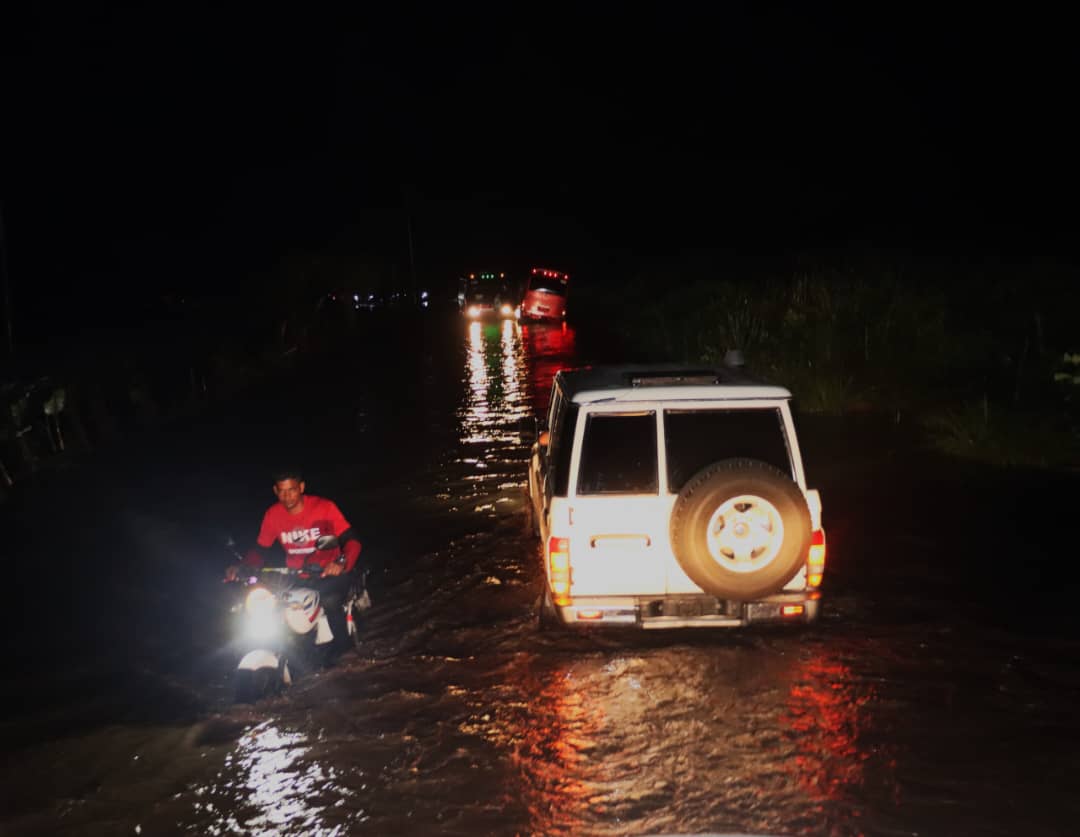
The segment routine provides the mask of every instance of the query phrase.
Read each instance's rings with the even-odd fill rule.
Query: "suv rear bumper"
[[[647,630],[738,627],[766,623],[813,623],[820,614],[820,593],[816,590],[779,593],[753,602],[724,601],[705,595],[651,597],[575,597],[570,605],[555,608],[560,620],[567,625],[606,627],[634,627]]]

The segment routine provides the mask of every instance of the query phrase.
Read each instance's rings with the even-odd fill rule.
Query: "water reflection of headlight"
[[[274,596],[268,589],[261,587],[257,587],[248,593],[245,603],[245,610],[253,616],[261,616],[273,611],[274,603]]]
[[[520,327],[514,320],[503,320],[501,335],[501,345],[503,357],[503,368],[502,372],[506,389],[516,394],[518,389],[519,363],[517,349],[516,330]],[[510,409],[519,405],[509,404]]]
[[[248,817],[243,824],[247,833],[274,834],[287,833],[281,829],[288,827],[290,834],[297,824],[304,823],[303,833],[341,833],[336,829],[332,832],[327,829],[319,807],[313,800],[325,795],[331,798],[342,795],[342,789],[336,787],[320,763],[312,758],[305,738],[300,734],[278,729],[266,722],[244,736],[240,741],[235,757],[236,764],[246,774],[244,786],[248,792],[245,801]]]

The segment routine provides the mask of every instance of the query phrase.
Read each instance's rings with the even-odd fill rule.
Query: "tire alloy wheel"
[[[781,514],[773,504],[760,496],[750,495],[740,495],[728,499],[713,512],[707,524],[706,539],[709,553],[723,568],[736,573],[750,573],[758,571],[769,565],[779,553],[784,537],[784,526]]]

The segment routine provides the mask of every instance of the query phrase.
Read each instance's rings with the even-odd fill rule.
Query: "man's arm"
[[[337,537],[342,548],[344,560],[344,571],[349,572],[355,567],[362,548],[362,544],[357,537],[351,525]]]
[[[245,566],[249,566],[257,568],[264,566],[272,559],[273,555],[272,549],[256,542],[245,554],[242,563]]]
[[[257,568],[265,566],[272,557],[271,548],[276,541],[276,537],[270,524],[270,510],[264,514],[260,527],[260,531],[255,543],[244,555],[239,565],[232,565],[226,568],[225,579],[231,581],[238,577],[240,566]]]
[[[336,504],[332,501],[327,500],[327,508],[333,528],[343,552],[344,563],[343,572],[350,572],[356,565],[362,546],[351,525],[346,519]],[[335,570],[326,574],[336,574]]]
[[[259,533],[254,544],[245,555],[243,563],[248,566],[262,567],[272,560],[275,554],[273,547],[277,543],[278,531],[281,525],[275,525],[272,517],[276,507],[271,507],[264,515],[260,527]]]

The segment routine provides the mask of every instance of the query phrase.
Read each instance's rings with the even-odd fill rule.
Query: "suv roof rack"
[[[750,374],[744,367],[720,366],[716,367],[687,365],[674,363],[647,363],[648,364],[612,365],[603,364],[560,369],[556,376],[557,382],[561,383],[570,397],[583,391],[630,390],[642,390],[666,387],[711,387],[719,385],[748,386],[771,386],[768,382]]]
[[[703,385],[720,383],[716,370],[704,369],[688,369],[686,370],[658,370],[654,371],[638,370],[626,374],[629,385],[633,387],[678,385],[683,384],[696,384]]]

